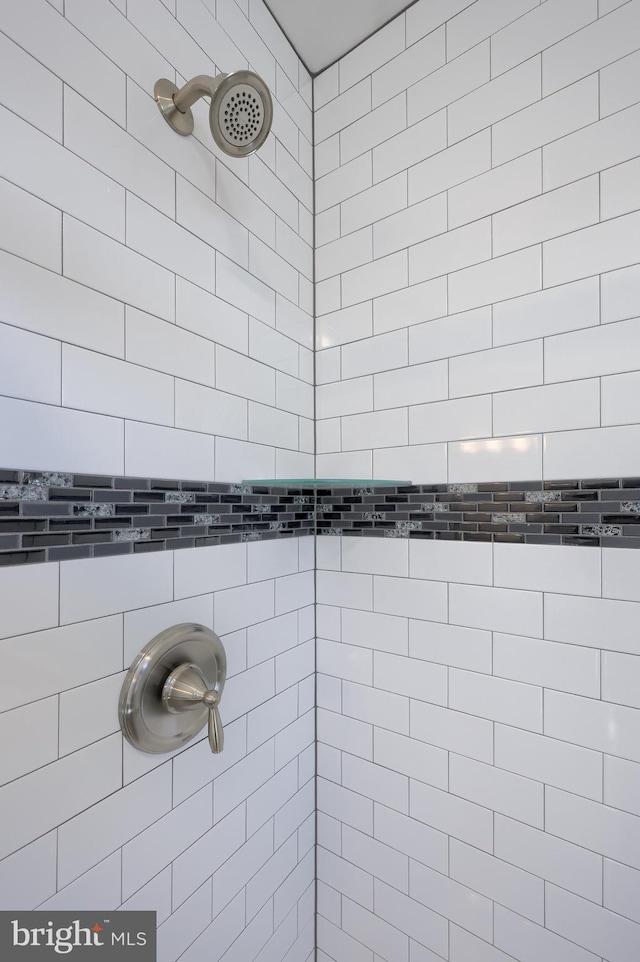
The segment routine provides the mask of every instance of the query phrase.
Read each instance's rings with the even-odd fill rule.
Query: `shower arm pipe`
[[[218,88],[222,82],[229,74],[222,73],[214,77],[206,75],[198,75],[188,82],[174,94],[173,99],[174,104],[177,110],[184,113],[203,96],[213,97]]]

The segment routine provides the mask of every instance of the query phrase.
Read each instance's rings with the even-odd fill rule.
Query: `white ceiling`
[[[267,5],[310,72],[316,74],[346,53],[411,4],[412,0],[266,0]]]

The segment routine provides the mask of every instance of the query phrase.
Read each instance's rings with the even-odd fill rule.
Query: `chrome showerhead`
[[[241,70],[228,74],[219,74],[215,78],[204,75],[197,76],[179,89],[171,81],[164,79],[157,81],[154,88],[154,95],[159,108],[165,119],[174,130],[182,135],[189,135],[193,130],[194,123],[191,106],[204,95],[210,97],[209,123],[212,135],[219,148],[230,156],[241,157],[251,154],[262,146],[271,128],[273,113],[272,99],[267,86],[257,74],[247,70]]]

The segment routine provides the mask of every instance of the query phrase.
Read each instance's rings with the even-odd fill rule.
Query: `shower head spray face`
[[[211,101],[209,120],[211,131],[216,144],[224,151],[232,156],[241,157],[253,153],[263,144],[271,128],[273,112],[271,96],[268,89],[260,77],[250,71],[242,70],[228,75],[221,83]]]
[[[204,75],[195,77],[179,90],[171,81],[164,79],[157,81],[154,91],[156,102],[167,123],[178,133],[188,136],[193,130],[193,115],[190,107],[203,96],[211,97],[209,123],[212,135],[219,148],[230,156],[243,157],[255,152],[264,142],[271,128],[273,113],[273,105],[269,89],[259,76],[249,70],[242,70],[227,74],[220,74],[214,78]]]

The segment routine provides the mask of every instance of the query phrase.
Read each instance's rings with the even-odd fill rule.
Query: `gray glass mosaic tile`
[[[310,535],[410,538],[640,548],[640,478],[416,485],[365,485],[356,480],[352,485],[307,488],[270,484],[232,484],[140,478],[125,478],[61,473],[0,470],[0,565],[24,564],[204,546]]]

